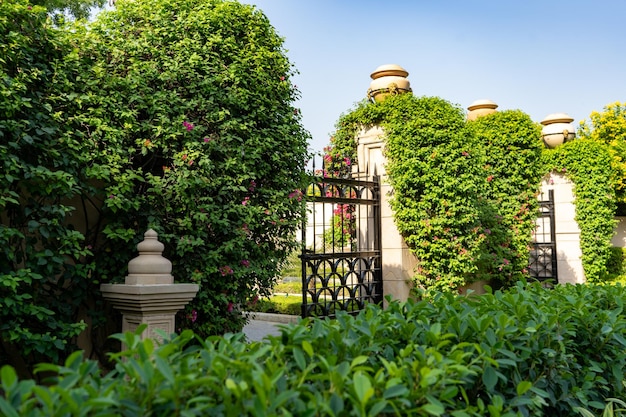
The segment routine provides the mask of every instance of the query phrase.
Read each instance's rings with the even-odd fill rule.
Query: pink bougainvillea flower
[[[246,196],[242,202],[241,204],[245,206],[249,203],[250,197],[248,197]]]
[[[211,141],[211,138],[207,137],[206,137],[202,140],[206,143]]]
[[[285,77],[283,76],[278,77],[280,78],[280,81],[284,81],[285,79]]]
[[[250,266],[250,261],[246,259],[242,260],[241,261],[241,265],[247,268],[248,267]]]
[[[191,322],[194,323],[195,323],[198,317],[198,313],[197,310],[193,309],[191,315]]]
[[[234,272],[230,266],[228,265],[226,265],[219,268],[219,271],[222,276],[232,275]]]
[[[192,123],[185,121],[183,121],[183,126],[187,129],[185,130],[189,131],[193,130],[194,126]]]
[[[464,156],[469,156],[469,153],[467,151],[463,151],[462,154]]]
[[[493,180],[493,175],[489,175],[487,178],[487,181],[490,182]]]
[[[298,189],[299,190],[295,190],[288,195],[289,199],[293,199],[296,198],[298,202],[302,200],[302,191]]]
[[[351,162],[350,158],[346,157],[344,159],[344,164],[345,162],[346,166],[351,166]]]
[[[229,313],[233,311],[234,307],[234,304],[231,302],[229,302],[227,308],[227,310]]]
[[[249,187],[249,191],[252,192],[256,189],[257,184],[256,184],[255,180],[251,180]]]

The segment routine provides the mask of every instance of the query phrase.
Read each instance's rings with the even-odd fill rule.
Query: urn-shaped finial
[[[367,92],[367,98],[377,101],[382,101],[388,96],[412,91],[410,87],[410,83],[407,78],[408,72],[400,66],[395,64],[386,64],[378,67],[371,75],[372,81]]]
[[[553,148],[566,142],[574,139],[576,135],[572,117],[565,113],[555,113],[547,116],[540,122],[543,126],[542,131],[542,137],[545,145],[549,148]]]
[[[467,120],[470,121],[476,120],[479,117],[494,113],[495,113],[498,106],[495,102],[487,99],[481,99],[473,102],[468,108]]]
[[[128,263],[128,274],[125,279],[126,285],[173,284],[173,277],[171,274],[172,268],[172,263],[167,259],[162,256],[164,245],[158,241],[158,235],[152,228],[144,233],[144,240],[137,245],[139,255]]]

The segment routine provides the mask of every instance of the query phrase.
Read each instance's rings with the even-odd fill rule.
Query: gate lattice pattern
[[[557,263],[555,223],[554,200],[554,191],[549,189],[548,200],[539,201],[539,216],[537,220],[537,227],[531,249],[530,256],[529,269],[531,277],[541,281],[551,280],[555,283],[558,283]]]
[[[372,181],[332,178],[316,178],[307,190],[308,206],[309,211],[308,222],[302,229],[302,241],[305,248],[301,254],[303,295],[302,316],[334,317],[336,311],[343,310],[355,314],[364,308],[367,303],[379,303],[383,300],[380,237],[380,189],[378,177],[374,177]]]

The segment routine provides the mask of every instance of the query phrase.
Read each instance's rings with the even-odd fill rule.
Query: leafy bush
[[[302,297],[300,296],[277,294],[279,295],[273,295],[269,297],[256,299],[247,303],[246,308],[249,311],[255,312],[274,313],[300,316],[301,314]]]
[[[13,363],[23,373],[29,364],[45,360],[65,360],[64,353],[75,349],[74,338],[87,326],[76,319],[76,313],[85,297],[92,265],[89,259],[91,251],[75,225],[67,225],[77,212],[76,199],[87,190],[88,184],[83,180],[80,151],[69,146],[58,137],[68,133],[69,127],[60,121],[55,111],[72,105],[62,92],[72,80],[72,76],[63,72],[60,63],[69,47],[58,30],[52,27],[43,8],[19,0],[0,3],[0,135],[0,364]]]
[[[616,197],[622,212],[626,211],[626,103],[615,102],[605,106],[602,112],[593,111],[590,115],[589,121],[584,120],[580,122],[580,127],[577,134],[581,138],[593,140],[607,145],[611,158],[611,162],[617,174],[615,177],[614,182]]]
[[[300,278],[299,280],[295,281],[289,281],[285,282],[284,280],[278,283],[274,286],[273,291],[275,293],[301,294],[302,294],[302,282]]]
[[[0,231],[0,333],[8,354],[16,356],[35,350],[52,359],[67,351],[67,341],[85,327],[75,322],[78,314],[92,314],[92,335],[97,339],[97,329],[106,319],[98,288],[102,282],[122,282],[128,261],[136,254],[135,247],[146,229],[154,228],[167,249],[164,255],[171,260],[176,281],[200,283],[200,293],[178,320],[178,328],[192,328],[201,336],[239,330],[245,320],[237,309],[255,292],[267,295],[287,254],[295,247],[295,230],[300,226],[304,203],[292,193],[303,186],[308,134],[302,127],[300,111],[292,105],[300,94],[290,80],[294,73],[283,48],[283,42],[260,11],[251,6],[224,0],[142,0],[118,2],[115,10],[101,13],[87,28],[78,24],[62,32],[51,29],[44,10],[19,1],[0,3],[1,49],[0,109],[8,116],[0,120],[0,146],[2,227]]]
[[[610,255],[607,264],[607,272],[609,281],[617,279],[623,279],[626,275],[626,248],[618,247],[611,247],[610,251]]]
[[[64,365],[41,365],[38,370],[57,376],[47,385],[37,385],[31,380],[18,380],[10,366],[1,369],[0,411],[8,416],[113,415],[214,415],[218,416],[313,415],[346,416],[350,415],[485,416],[572,416],[584,409],[599,415],[610,398],[624,398],[624,370],[626,366],[626,320],[622,314],[626,297],[623,286],[560,286],[550,291],[536,284],[524,289],[521,284],[509,291],[466,298],[442,293],[430,301],[391,302],[387,311],[372,305],[355,317],[340,312],[336,320],[302,320],[299,324],[282,326],[280,337],[269,336],[264,342],[244,343],[242,334],[213,337],[193,343],[194,335],[188,330],[155,348],[152,341],[140,341],[132,334],[118,335],[131,349],[115,355],[115,370],[102,376],[96,362],[82,359],[80,353],[73,354]]]
[[[493,258],[497,262],[488,262],[487,269],[483,273],[493,281],[510,285],[527,275],[531,234],[535,230],[538,208],[537,196],[540,182],[545,170],[541,158],[543,145],[540,139],[540,129],[527,114],[517,110],[507,110],[479,118],[468,124],[476,137],[477,145],[484,148],[483,176],[486,181],[482,197],[492,215],[487,212],[483,219],[489,231],[483,255]]]

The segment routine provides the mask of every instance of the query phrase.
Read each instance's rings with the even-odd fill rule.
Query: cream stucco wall
[[[575,219],[575,208],[574,203],[573,183],[564,175],[557,173],[552,173],[542,181],[541,188],[541,192],[547,197],[549,190],[553,190],[554,194],[555,212],[555,223],[557,260],[558,282],[562,284],[569,283],[573,284],[585,282],[585,278],[582,263],[582,252],[580,246],[580,230]]]
[[[381,184],[381,243],[383,274],[383,292],[385,296],[389,295],[394,299],[402,301],[407,300],[410,294],[410,282],[416,263],[416,259],[410,252],[394,223],[392,211],[389,203],[391,190],[386,173],[385,166],[383,131],[379,126],[359,132],[357,151],[358,163],[353,174],[361,176],[376,174],[380,176]]]

